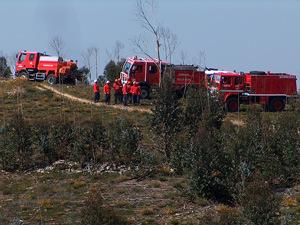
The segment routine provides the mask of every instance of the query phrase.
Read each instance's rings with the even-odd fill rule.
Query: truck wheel
[[[150,95],[149,90],[149,89],[145,87],[141,87],[141,97],[142,99],[146,99],[149,98]]]
[[[17,76],[23,78],[27,78],[28,79],[29,74],[26,72],[24,71],[22,72]]]
[[[227,99],[227,100],[225,104],[225,108],[227,112],[237,112],[239,108],[239,106],[238,99],[236,98],[231,98]]]
[[[284,110],[285,106],[285,101],[281,98],[272,98],[270,102],[269,103],[269,107],[268,107],[271,112],[279,112]]]
[[[57,79],[53,74],[49,74],[47,77],[47,82],[51,85],[56,84],[57,83]]]

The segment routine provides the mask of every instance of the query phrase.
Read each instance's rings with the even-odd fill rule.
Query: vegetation
[[[170,89],[170,82],[166,77],[157,98],[154,102],[153,114],[148,115],[138,112],[127,112],[100,106],[75,104],[48,91],[40,88],[37,84],[19,80],[1,82],[0,97],[0,168],[5,171],[0,176],[0,197],[4,200],[0,208],[0,218],[6,224],[15,217],[21,218],[28,223],[48,223],[52,219],[63,224],[204,224],[298,224],[300,191],[293,191],[287,197],[285,192],[278,191],[299,186],[300,163],[300,121],[297,104],[283,113],[262,113],[254,107],[246,108],[241,115],[242,123],[235,125],[231,121],[235,114],[226,115],[222,108],[218,96],[208,95],[204,90],[188,89],[185,98],[178,98]],[[91,165],[95,168],[112,164],[126,168],[123,172],[113,170],[108,173],[98,170],[88,173],[81,169]],[[45,170],[56,164],[59,159],[77,165],[75,170]],[[40,167],[43,172],[36,172]]]
[[[124,63],[124,62],[123,58],[120,62],[116,62],[112,60],[107,63],[104,69],[104,74],[107,80],[109,80],[112,84],[116,78],[119,78],[122,67]]]
[[[9,77],[12,75],[10,68],[7,64],[7,60],[4,56],[0,56],[0,77],[8,78]]]

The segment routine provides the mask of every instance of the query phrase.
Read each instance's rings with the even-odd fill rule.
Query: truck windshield
[[[220,79],[221,79],[220,75],[216,74],[212,74],[210,77],[211,80],[210,81],[211,86],[215,87],[219,86],[217,85],[220,84]]]
[[[126,62],[123,67],[122,73],[123,72],[127,74],[129,74],[129,70],[131,66],[132,65],[128,62]]]

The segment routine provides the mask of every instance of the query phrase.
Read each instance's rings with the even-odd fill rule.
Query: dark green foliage
[[[75,74],[77,80],[78,79],[79,81],[86,82],[88,79],[90,74],[90,70],[86,67],[84,66],[80,68],[75,70],[75,71],[72,72]]]
[[[0,150],[1,164],[3,169],[8,170],[18,170],[22,169],[23,170],[28,169],[32,165],[32,161],[30,160],[33,150],[33,143],[31,134],[32,132],[30,125],[24,119],[22,114],[17,113],[19,114],[15,114],[14,118],[4,129],[1,136],[0,141]]]
[[[245,217],[249,220],[255,225],[279,225],[280,223],[279,217],[280,205],[280,200],[271,189],[268,184],[262,179],[258,177],[255,177],[254,180],[248,183],[243,194],[242,193],[241,205],[243,208],[243,213]]]
[[[8,65],[7,66],[7,61],[5,57],[3,56],[1,56],[0,59],[0,77],[4,77],[7,78],[11,76],[11,74],[12,74],[10,69]]]
[[[107,80],[111,81],[109,82],[114,82],[115,79],[120,77],[120,73],[122,69],[123,61],[121,62],[116,63],[115,61],[111,60],[106,64],[106,65],[104,69],[104,74]]]
[[[222,142],[223,144],[222,136],[219,130],[213,128],[210,132],[204,129],[198,132],[188,150],[188,153],[192,156],[190,159],[190,167],[191,175],[190,179],[191,185],[194,191],[198,194],[206,198],[212,199],[220,202],[232,204],[233,200],[230,188],[232,184],[230,179],[233,173],[232,160],[230,157],[223,149]]]
[[[42,166],[46,166],[57,160],[71,160],[82,164],[89,163],[99,163],[107,161],[113,161],[126,164],[137,163],[141,161],[141,152],[139,148],[139,143],[142,137],[141,133],[138,128],[126,120],[117,120],[110,124],[109,133],[99,120],[83,124],[78,124],[61,121],[39,121],[35,123],[30,123],[22,118],[20,115],[16,115],[14,119],[5,127],[0,130],[0,168],[6,170],[19,170],[30,169]]]
[[[171,77],[165,75],[162,82],[162,86],[160,89],[156,100],[154,109],[152,109],[153,113],[150,118],[151,122],[151,128],[161,137],[163,144],[162,149],[165,153],[168,160],[170,159],[172,151],[172,143],[176,138],[176,134],[180,131],[181,127],[181,110],[176,93],[172,89],[172,82]]]
[[[122,217],[118,216],[116,212],[110,207],[104,205],[103,198],[100,191],[96,190],[94,190],[85,202],[84,208],[83,208],[81,213],[82,215],[81,224],[84,225],[124,225],[128,224]]]
[[[108,131],[108,135],[110,146],[110,152],[109,152],[111,155],[113,160],[117,160],[127,164],[131,162],[135,161],[139,159],[139,152],[138,150],[139,142],[142,138],[141,133],[138,128],[128,121],[123,119],[119,119],[110,125],[110,129]]]

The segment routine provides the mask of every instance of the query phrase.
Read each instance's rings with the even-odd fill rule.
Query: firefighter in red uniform
[[[119,77],[118,81],[119,85],[119,102],[123,102],[123,100],[122,87],[123,87],[121,79]]]
[[[123,97],[123,102],[124,106],[127,106],[128,94],[128,87],[126,83],[125,82],[122,89]]]
[[[129,80],[127,82],[127,94],[128,98],[127,96],[129,103],[132,103],[132,93],[131,92],[132,82],[133,81]]]
[[[107,81],[106,84],[105,84],[103,89],[104,91],[105,98],[105,102],[106,104],[110,104],[110,81]]]
[[[141,92],[142,94],[141,89],[141,88],[138,82],[136,82],[137,88],[137,104],[140,104]]]
[[[133,82],[133,87],[132,85],[131,90],[133,101],[133,103],[134,105],[139,104],[139,99],[141,94],[141,90],[140,87],[137,82]]]
[[[96,80],[94,80],[94,84],[93,88],[94,92],[94,101],[95,103],[99,102],[100,98],[100,89],[98,83],[98,81]]]
[[[120,84],[118,79],[115,79],[115,81],[113,85],[114,93],[114,102],[116,105],[119,100],[120,102],[120,94],[121,96],[120,89]]]

